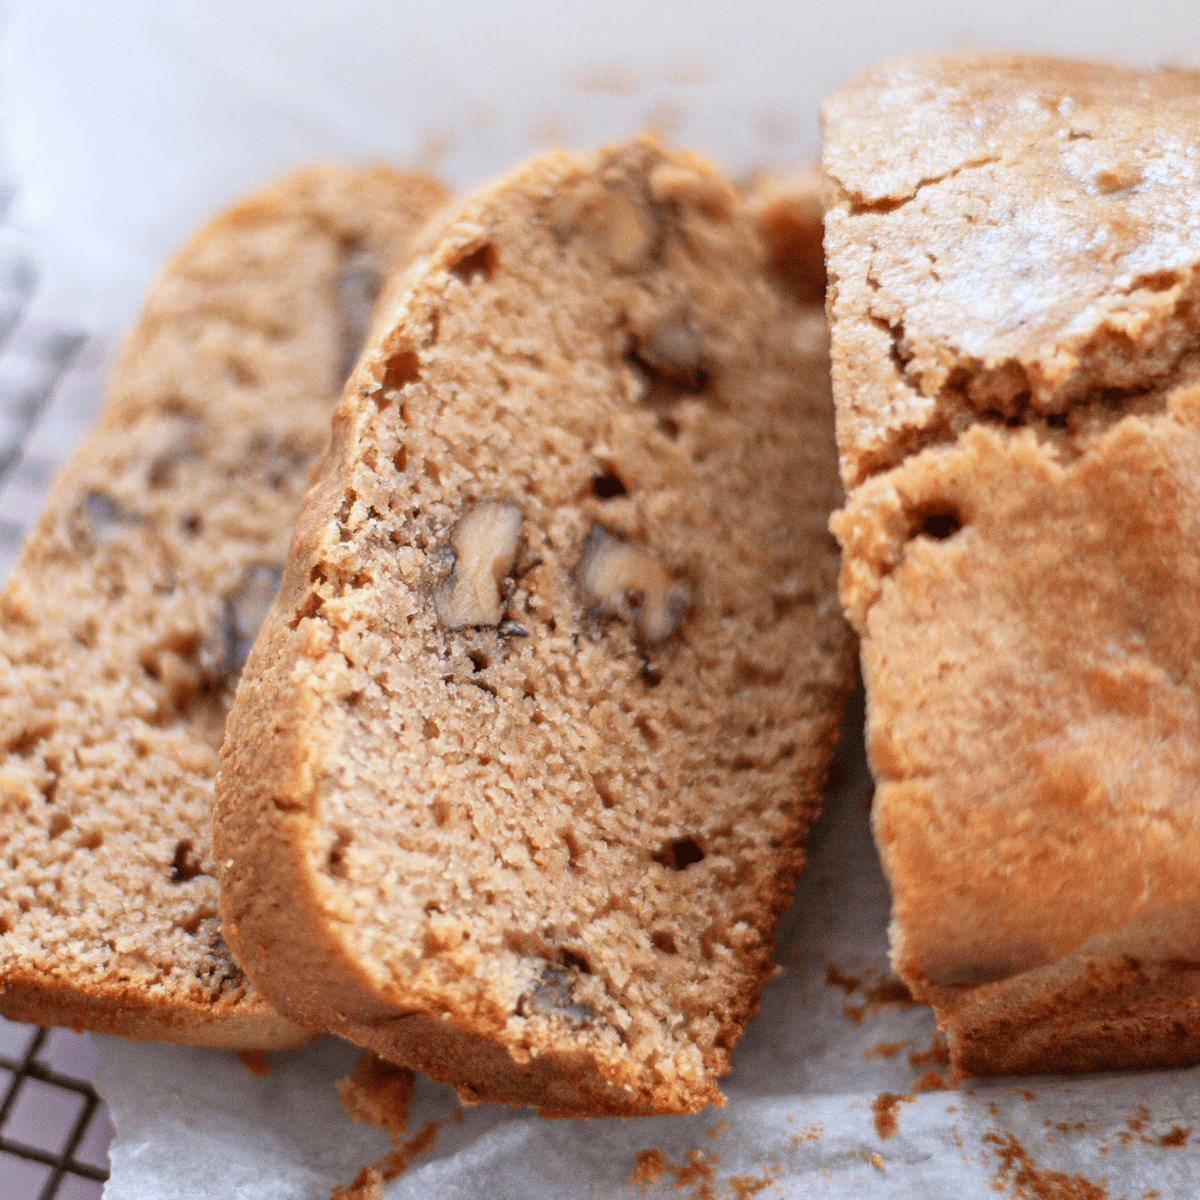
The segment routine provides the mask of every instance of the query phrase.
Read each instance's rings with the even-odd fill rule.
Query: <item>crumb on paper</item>
[[[251,1074],[262,1079],[269,1075],[271,1068],[265,1050],[240,1049],[235,1051],[235,1055],[244,1068]]]
[[[877,1057],[892,1059],[904,1048],[913,1044],[912,1039],[906,1039],[893,1042],[879,1042],[863,1051],[862,1058],[867,1059]]]
[[[1071,1174],[1043,1168],[1032,1158],[1013,1134],[990,1132],[983,1136],[984,1142],[998,1147],[999,1166],[989,1185],[996,1191],[1008,1190],[1015,1200],[1106,1200],[1109,1194],[1107,1188],[1077,1173]]]
[[[938,1032],[933,1035],[927,1051],[911,1051],[908,1056],[908,1061],[911,1066],[915,1067],[931,1063],[935,1063],[941,1066],[949,1065],[950,1060],[948,1044],[943,1034]]]
[[[1038,1095],[1037,1093],[1029,1089],[1021,1089],[1019,1094],[1027,1101],[1031,1102],[1036,1100]]]
[[[405,1171],[417,1157],[433,1147],[436,1142],[439,1129],[444,1122],[435,1120],[424,1121],[421,1129],[411,1138],[404,1142],[396,1149],[380,1158],[374,1165],[386,1182],[397,1177]]]
[[[916,1092],[921,1092],[953,1090],[953,1086],[940,1071],[930,1068],[923,1073],[911,1084],[911,1091]]]
[[[897,1110],[900,1103],[913,1103],[917,1097],[911,1093],[900,1093],[882,1092],[872,1102],[871,1106],[875,1130],[880,1139],[886,1139],[894,1134],[898,1127]]]
[[[873,1152],[871,1155],[871,1165],[877,1170],[882,1172],[884,1168],[883,1164],[883,1160],[881,1156],[878,1152]]]
[[[904,1010],[916,1006],[917,1002],[903,981],[894,976],[868,972],[876,975],[876,981],[867,985],[863,979],[845,975],[830,963],[826,971],[826,983],[830,986],[838,986],[849,996],[861,987],[862,1002],[853,1004],[848,1002],[843,1005],[843,1015],[856,1027],[860,1027],[865,1016],[876,1014],[884,1005],[894,1005]]]
[[[1161,1147],[1179,1147],[1185,1145],[1192,1131],[1192,1127],[1182,1127],[1174,1124],[1169,1131],[1158,1138],[1156,1144]]]
[[[395,1146],[405,1130],[414,1084],[414,1072],[385,1061],[371,1052],[356,1059],[351,1076],[338,1080],[336,1086],[342,1106],[351,1120],[361,1124],[378,1126],[388,1132]]]
[[[701,1150],[690,1150],[685,1164],[675,1164],[658,1147],[635,1152],[634,1158],[637,1164],[627,1179],[627,1186],[638,1186],[643,1194],[665,1174],[674,1176],[676,1190],[696,1184],[690,1200],[712,1200],[713,1194],[711,1184],[714,1174],[714,1167],[720,1163],[720,1154],[705,1155]]]
[[[825,981],[827,986],[835,986],[841,988],[847,996],[851,995],[861,986],[862,982],[860,978],[843,973],[836,965],[829,963],[826,968]]]
[[[363,1166],[349,1187],[337,1186],[331,1191],[331,1200],[383,1200],[383,1179],[379,1172],[370,1167]]]
[[[733,1200],[743,1200],[762,1191],[781,1177],[783,1172],[779,1164],[768,1166],[764,1164],[762,1177],[747,1176],[743,1175],[729,1177],[725,1182],[731,1187]]]
[[[818,1141],[822,1138],[823,1126],[819,1123],[814,1123],[789,1136],[783,1143],[785,1149],[789,1152],[795,1152],[803,1143]]]
[[[714,1140],[723,1132],[728,1128],[729,1122],[724,1119],[719,1121],[718,1125],[708,1130],[706,1135],[709,1139]]]

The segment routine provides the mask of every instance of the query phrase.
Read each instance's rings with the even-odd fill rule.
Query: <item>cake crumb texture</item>
[[[833,451],[825,322],[773,283],[765,246],[736,192],[704,161],[643,141],[590,156],[543,156],[465,202],[386,293],[369,347],[337,413],[333,448],[298,526],[281,591],[243,677],[224,750],[215,830],[226,933],[250,977],[299,1020],[322,1024],[394,1061],[456,1084],[464,1101],[534,1104],[550,1116],[687,1112],[722,1100],[715,1084],[769,974],[774,923],[788,900],[852,675],[852,639],[837,609],[835,548],[824,525],[840,497]]]
[[[87,1028],[134,1037],[261,1050],[305,1041],[307,1032],[279,1014],[251,988],[221,938],[210,831],[213,788],[225,718],[246,653],[281,578],[288,538],[313,467],[328,440],[329,414],[363,338],[379,282],[444,193],[433,181],[380,169],[352,172],[329,166],[294,175],[226,212],[191,240],[157,278],[113,374],[103,415],[59,479],[0,599],[0,739],[0,1011],[10,1019]]]

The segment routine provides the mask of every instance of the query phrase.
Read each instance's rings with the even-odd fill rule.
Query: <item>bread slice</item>
[[[899,59],[872,70],[831,98],[825,107],[826,165],[838,192],[826,220],[835,393],[848,504],[832,523],[844,547],[842,598],[862,641],[871,762],[878,782],[873,825],[893,892],[892,961],[918,997],[935,1004],[959,1072],[985,1074],[1171,1065],[1200,1061],[1200,632],[1194,615],[1200,576],[1200,201],[1190,179],[1200,123],[1200,73],[1148,72],[1003,55],[959,54]]]
[[[838,498],[823,314],[803,311],[769,280],[765,247],[734,191],[704,161],[642,141],[589,156],[555,153],[536,159],[464,203],[410,270],[397,277],[336,416],[333,447],[296,530],[282,587],[241,682],[223,753],[214,831],[226,936],[250,977],[285,1011],[457,1086],[464,1100],[534,1104],[550,1115],[684,1113],[721,1099],[715,1084],[769,974],[773,928],[788,899],[852,677],[852,640],[836,605],[836,550],[824,526]]]
[[[313,465],[327,442],[329,415],[365,330],[371,293],[444,194],[432,180],[385,171],[321,168],[294,175],[231,209],[194,237],[163,271],[124,347],[101,420],[65,469],[0,598],[0,738],[0,1012],[10,1018],[176,1042],[262,1048],[299,1043],[308,1035],[251,989],[220,937],[210,839],[212,793],[225,717],[246,651],[279,579],[287,542]]]

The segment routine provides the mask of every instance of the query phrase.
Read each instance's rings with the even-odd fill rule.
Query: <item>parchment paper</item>
[[[211,0],[200,6],[135,0],[18,0],[0,8],[3,32],[0,265],[23,255],[36,270],[23,321],[0,340],[7,357],[47,333],[70,334],[75,349],[55,367],[58,388],[25,441],[25,463],[0,486],[0,571],[11,561],[12,538],[36,516],[51,474],[93,419],[117,342],[159,261],[209,213],[274,175],[321,157],[433,168],[458,189],[478,184],[545,144],[584,146],[653,126],[675,143],[703,150],[736,175],[764,165],[801,162],[818,152],[818,98],[871,61],[906,50],[976,44],[1149,63],[1187,60],[1200,50],[1200,31],[1188,6],[1167,0],[1044,4],[1030,0],[977,8],[945,1],[841,4],[654,0],[588,5],[542,0],[507,6],[470,2]],[[810,864],[777,940],[781,975],[765,987],[762,1010],[735,1050],[726,1107],[686,1118],[547,1122],[520,1111],[460,1108],[452,1091],[419,1078],[406,1136],[433,1141],[385,1192],[395,1197],[687,1196],[693,1200],[752,1196],[1115,1197],[1190,1196],[1200,1172],[1200,1072],[981,1082],[968,1091],[912,1090],[937,1084],[931,1013],[896,1003],[886,983],[887,893],[867,830],[870,781],[861,752],[861,707],[852,712],[825,813],[810,834]],[[190,1197],[323,1198],[389,1149],[387,1135],[346,1119],[332,1085],[350,1071],[358,1050],[332,1039],[270,1057],[271,1074],[255,1078],[230,1053],[98,1039],[99,1083],[117,1127],[108,1200]]]

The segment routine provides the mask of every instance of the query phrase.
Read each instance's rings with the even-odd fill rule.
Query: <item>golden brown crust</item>
[[[13,1019],[88,1028],[129,1037],[230,1047],[266,1048],[299,1044],[310,1035],[252,990],[220,937],[210,841],[212,786],[225,715],[258,608],[269,595],[310,470],[327,439],[328,415],[369,316],[369,294],[444,194],[434,182],[378,168],[355,172],[329,167],[297,173],[230,209],[191,239],[162,271],[123,350],[99,424],[67,466],[0,599],[5,625],[0,645],[0,720],[5,756],[0,766],[0,1012]]]
[[[1169,169],[1200,130],[1195,104],[1200,77],[988,55],[911,57],[878,67],[827,104],[827,167],[840,192],[827,223],[835,387],[845,479],[855,490],[831,523],[844,548],[841,597],[862,641],[870,758],[878,783],[872,822],[893,893],[892,961],[918,997],[935,1004],[958,1070],[973,1073],[1075,1070],[1195,1062],[1200,1044],[1200,897],[1195,870],[1200,857],[1200,652],[1193,600],[1200,582],[1200,397],[1191,289],[1200,285],[1200,246],[1178,237],[1196,197]]]
[[[588,158],[550,154],[463,204],[414,267],[397,279],[335,420],[333,447],[296,530],[283,587],[240,687],[224,750],[215,827],[226,934],[248,973],[283,1009],[459,1087],[463,1099],[536,1104],[554,1116],[689,1111],[721,1099],[715,1083],[767,977],[774,921],[786,905],[850,680],[851,643],[831,593],[835,560],[822,523],[839,494],[831,460],[823,323],[782,297],[765,276],[762,248],[733,191],[703,162],[643,142]],[[477,545],[477,529],[503,531],[514,506],[521,519],[513,569],[474,610],[487,625],[459,627],[466,586],[485,591],[512,553],[500,531],[494,560]]]

